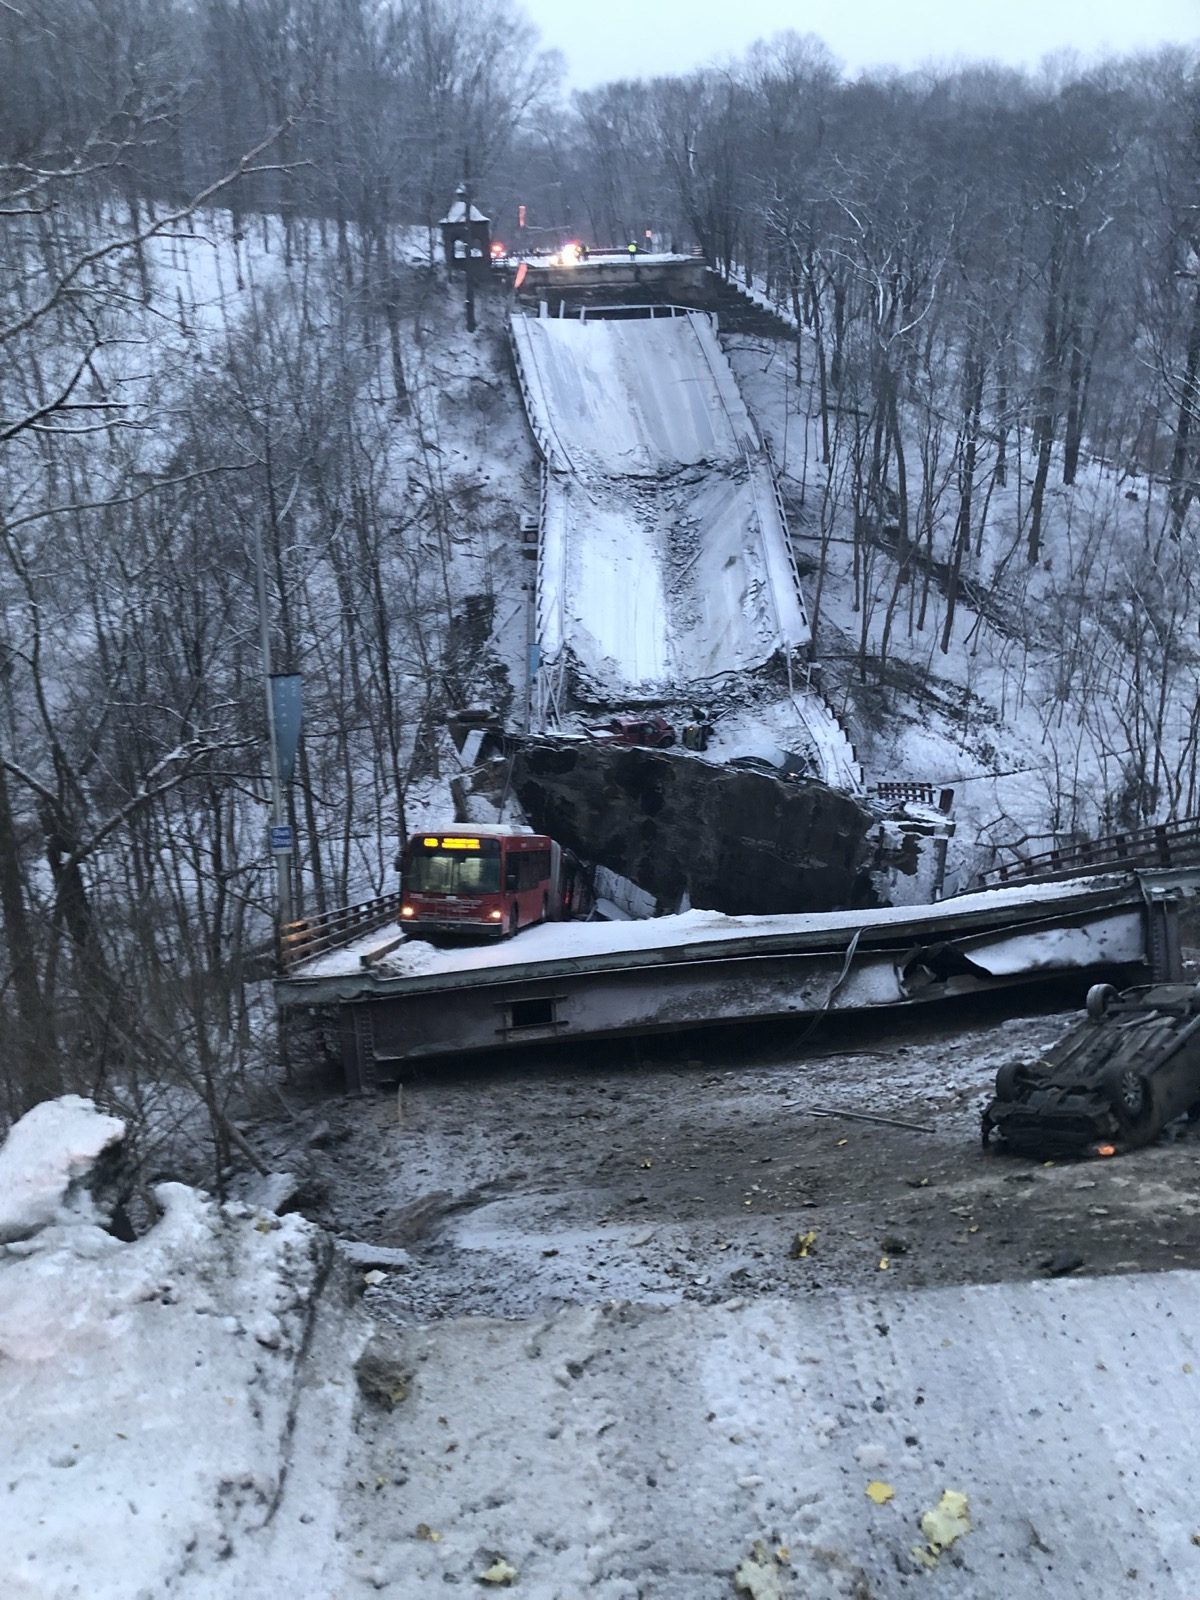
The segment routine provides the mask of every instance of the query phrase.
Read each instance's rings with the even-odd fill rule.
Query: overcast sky
[[[562,0],[522,0],[522,7],[542,32],[544,46],[560,49],[567,60],[569,87],[587,87],[612,79],[684,71],[717,58],[740,55],[754,41],[787,28],[820,36],[850,74],[880,64],[909,68],[930,60],[991,59],[1014,65],[1036,65],[1044,54],[1072,48],[1087,57],[1107,49],[1122,54],[1171,42],[1200,41],[1200,0],[899,0],[835,0],[823,6],[808,0],[592,0],[588,5],[564,4]]]

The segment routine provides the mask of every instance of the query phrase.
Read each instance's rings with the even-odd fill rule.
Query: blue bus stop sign
[[[273,853],[282,853],[291,852],[294,847],[294,830],[290,824],[269,827],[270,848]]]

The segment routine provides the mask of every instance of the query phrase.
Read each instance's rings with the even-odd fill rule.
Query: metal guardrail
[[[590,306],[584,304],[569,311],[560,310],[560,316],[578,317],[581,322],[602,320],[645,319],[653,320],[658,317],[671,317],[704,315],[715,323],[715,317],[712,313],[700,311],[695,307],[687,307],[668,302],[659,304],[647,302],[643,304],[625,303],[607,305],[601,304]]]
[[[1006,884],[1032,878],[1062,876],[1118,865],[1167,867],[1188,865],[1200,858],[1200,818],[1186,818],[1137,830],[1125,830],[1099,839],[1056,848],[987,869],[978,875],[978,884],[988,887]]]
[[[373,899],[285,924],[281,930],[279,969],[286,972],[302,963],[348,943],[375,928],[397,920],[403,894],[398,891]]]
[[[534,406],[530,382],[514,324],[515,319],[510,319],[509,334],[516,372],[528,420],[541,456],[535,589],[535,638],[540,658],[535,681],[536,717],[540,731],[560,722],[560,705],[564,689],[566,667],[562,611],[563,599],[561,582],[558,595],[559,615],[557,621],[558,651],[552,654],[546,647],[545,552],[549,476],[557,459],[569,468],[572,464],[560,441],[556,444],[542,424],[542,413]],[[530,359],[540,383],[541,377],[536,368],[536,360],[530,348]]]

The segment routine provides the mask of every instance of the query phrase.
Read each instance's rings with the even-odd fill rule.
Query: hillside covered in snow
[[[997,861],[1200,814],[1200,56],[1193,46],[1134,58],[846,74],[817,38],[785,33],[713,68],[561,94],[561,62],[504,0],[0,0],[0,1192],[0,1402],[6,1434],[0,1600],[264,1600],[507,1590],[531,1600],[900,1600],[907,1595],[1193,1596],[1200,1538],[1186,1463],[1197,1340],[1192,1136],[1082,1166],[981,1157],[978,1112],[999,1067],[1048,1050],[1064,1019],[958,1012],[883,1037],[776,1035],[741,1024],[643,1057],[641,1039],[459,1067],[376,1099],[348,1100],[319,1075],[336,1039],[281,1033],[271,1003],[279,882],[301,921],[395,889],[396,856],[413,830],[513,815],[517,743],[590,791],[572,817],[638,815],[641,874],[597,876],[610,926],[549,923],[519,935],[518,965],[658,948],[654,912],[700,957],[729,930],[713,878],[679,859],[651,886],[656,791],[632,748],[604,764],[609,718],[658,715],[693,736],[670,747],[678,856],[763,860],[781,900],[818,827],[776,849],[791,817],[838,811],[835,925],[856,951],[862,899],[927,893],[899,821],[939,830],[938,889],[961,893]],[[518,290],[519,264],[580,263],[590,247],[636,274],[639,259],[680,262],[705,290],[653,319],[554,315]],[[303,683],[303,722],[274,817],[268,671]],[[392,973],[438,977],[451,956],[396,932]],[[448,256],[440,224],[454,213],[486,231]],[[509,944],[453,954],[481,983]],[[810,906],[782,904],[773,927],[802,927]]]

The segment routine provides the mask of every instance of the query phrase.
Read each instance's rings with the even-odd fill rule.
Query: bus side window
[[[521,857],[517,855],[512,855],[507,858],[505,874],[505,891],[517,891],[520,886],[520,869]]]
[[[540,851],[524,852],[520,858],[520,872],[519,887],[523,890],[534,889],[549,876],[550,866],[549,852]]]

